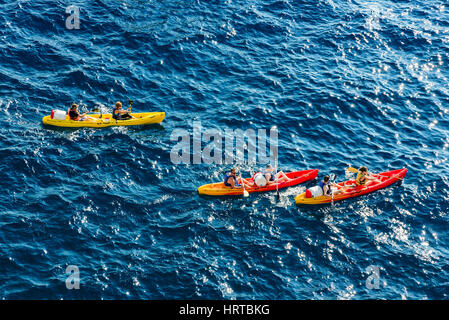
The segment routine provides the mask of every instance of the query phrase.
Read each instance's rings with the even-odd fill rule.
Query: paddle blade
[[[249,197],[249,192],[246,190],[245,189],[243,193],[244,197]]]
[[[358,170],[357,169],[350,166],[350,167],[347,168],[347,171],[354,173],[358,173]]]

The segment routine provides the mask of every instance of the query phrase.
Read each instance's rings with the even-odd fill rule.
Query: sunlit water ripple
[[[105,1],[76,1],[81,10],[81,30],[67,30],[65,24],[66,1],[20,1],[0,5],[0,148],[2,177],[0,203],[0,297],[6,299],[140,299],[182,298],[193,299],[447,299],[449,290],[448,243],[447,233],[449,200],[448,159],[449,155],[448,116],[449,10],[445,1],[304,1],[268,0],[207,2],[199,1],[122,1],[111,4]],[[168,156],[174,144],[169,135],[177,128],[192,131],[192,120],[201,121],[203,128],[279,128],[280,166],[285,170],[316,168],[345,180],[344,166],[366,164],[373,172],[404,167],[410,169],[403,183],[367,196],[321,208],[297,208],[293,197],[315,182],[281,191],[281,199],[277,201],[274,194],[252,194],[249,198],[215,199],[197,196],[198,185],[217,180],[224,170],[224,165],[174,165]],[[57,130],[41,126],[41,118],[53,108],[64,108],[71,102],[109,105],[129,97],[134,100],[134,111],[162,110],[168,114],[163,124],[140,128]],[[81,290],[66,290],[66,266],[80,266]],[[378,266],[380,277],[379,290],[367,287],[367,266]]]

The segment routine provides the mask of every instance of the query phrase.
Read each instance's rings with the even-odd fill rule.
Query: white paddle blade
[[[245,189],[243,193],[244,197],[249,197],[249,192],[246,190]]]

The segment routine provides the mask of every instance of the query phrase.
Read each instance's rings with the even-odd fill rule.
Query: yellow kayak
[[[60,127],[78,128],[85,127],[98,128],[102,128],[114,126],[126,126],[145,125],[159,123],[163,121],[165,117],[165,112],[149,112],[145,113],[136,113],[130,114],[137,119],[121,120],[117,120],[113,119],[111,114],[88,114],[89,117],[95,118],[95,120],[77,121],[71,120],[67,114],[65,120],[60,120],[52,119],[51,116],[45,116],[42,120],[43,124],[48,125]]]

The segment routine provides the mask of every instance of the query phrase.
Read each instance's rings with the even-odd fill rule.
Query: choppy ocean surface
[[[1,1],[0,24],[0,299],[447,299],[449,291],[449,177],[449,86],[449,4],[445,1],[366,1],[362,0],[290,1],[259,0],[197,1],[30,1]],[[297,208],[293,198],[317,181],[282,190],[279,202],[273,193],[253,194],[248,198],[217,198],[199,197],[196,190],[202,184],[218,181],[228,165],[219,164],[173,165],[169,155],[175,143],[169,137],[176,128],[191,131],[194,119],[207,129],[268,129],[275,125],[279,128],[279,166],[284,170],[320,169],[319,179],[325,174],[335,174],[338,180],[346,179],[344,167],[366,165],[374,172],[408,167],[408,173],[403,183],[357,199],[317,208]],[[116,101],[130,98],[134,100],[133,111],[165,111],[167,115],[163,123],[147,127],[67,130],[44,127],[40,120],[54,108],[65,109],[72,102],[109,107]],[[80,267],[80,290],[66,289],[66,267],[72,265]],[[67,8],[72,3],[80,8],[80,29],[66,29]],[[379,289],[366,284],[370,281],[369,265],[379,268]]]

